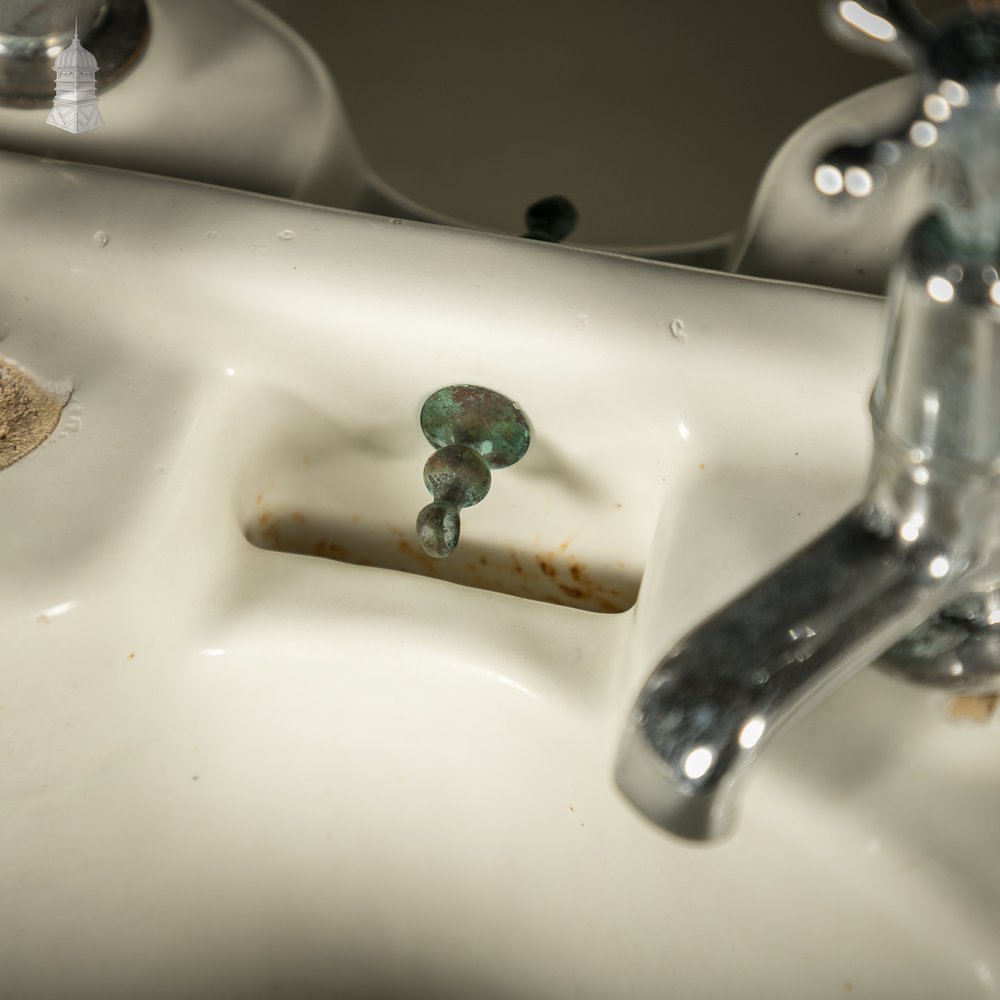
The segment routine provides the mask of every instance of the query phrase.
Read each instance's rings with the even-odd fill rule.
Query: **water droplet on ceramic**
[[[286,229],[281,231],[278,235],[279,239],[287,241],[295,238],[295,232],[289,229]]]
[[[579,314],[576,319],[576,329],[581,331],[587,328],[589,321],[587,314]]]
[[[675,339],[683,341],[688,339],[688,334],[683,320],[676,318],[670,321],[669,328],[671,334]]]
[[[110,239],[110,237],[108,233],[102,230],[98,230],[93,235],[93,242],[99,247],[103,247],[107,245]]]

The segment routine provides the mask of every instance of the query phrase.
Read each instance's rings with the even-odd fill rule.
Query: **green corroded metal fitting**
[[[424,402],[420,417],[421,428],[427,440],[437,449],[424,466],[424,482],[435,501],[422,509],[417,519],[417,535],[425,552],[435,558],[447,557],[457,546],[460,534],[459,509],[479,503],[488,493],[491,483],[491,469],[502,469],[516,463],[526,452],[530,442],[530,429],[526,418],[518,405],[495,391],[480,386],[454,385],[439,389]]]

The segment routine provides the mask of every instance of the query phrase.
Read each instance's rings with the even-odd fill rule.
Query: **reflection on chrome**
[[[874,181],[871,173],[862,166],[850,166],[844,174],[844,187],[848,194],[854,197],[861,198],[870,195],[874,188]]]
[[[857,30],[877,41],[884,42],[894,42],[897,38],[897,33],[893,24],[889,21],[864,8],[861,4],[852,0],[842,0],[838,5],[838,12],[841,18]]]
[[[694,780],[702,778],[710,769],[713,763],[715,754],[709,747],[701,746],[690,751],[684,761],[684,772],[687,777]]]
[[[818,165],[814,173],[814,182],[818,191],[824,195],[833,196],[840,194],[845,188],[844,174],[836,167],[831,164],[825,163]]]
[[[923,105],[924,115],[932,122],[940,124],[948,121],[952,113],[952,108],[950,103],[940,94],[931,93],[927,95],[924,99]]]
[[[923,149],[929,148],[937,142],[938,138],[938,129],[931,122],[924,120],[917,120],[912,123],[909,132],[909,137],[914,146]]]
[[[741,747],[746,750],[749,750],[756,746],[765,731],[767,723],[763,717],[755,716],[747,721],[740,732],[738,740]]]
[[[875,143],[874,147],[875,159],[878,164],[883,167],[891,167],[898,163],[902,157],[902,152],[900,144],[896,139],[882,139]]]
[[[955,292],[955,288],[951,281],[940,275],[935,275],[928,278],[925,286],[928,295],[933,301],[944,304],[951,302],[954,298]]]
[[[945,79],[940,82],[938,90],[940,94],[948,103],[953,108],[958,108],[965,107],[969,101],[969,93],[966,87],[959,82],[949,79]]]
[[[930,561],[928,569],[931,576],[935,579],[941,579],[946,576],[950,569],[950,560],[945,556],[937,556]]]

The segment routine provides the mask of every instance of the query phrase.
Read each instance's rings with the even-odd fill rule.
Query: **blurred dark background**
[[[572,241],[598,245],[637,245],[695,240],[720,234],[741,225],[763,167],[784,139],[810,116],[844,97],[896,74],[890,63],[848,52],[826,36],[813,0],[603,0],[263,0],[266,5],[305,37],[329,67],[370,166],[401,193],[461,220],[511,232],[522,232],[522,211],[534,198],[564,193],[577,204],[581,221]],[[928,16],[953,7],[954,3],[924,1],[919,7]]]

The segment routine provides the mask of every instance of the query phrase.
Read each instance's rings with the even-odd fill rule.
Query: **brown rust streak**
[[[328,539],[321,539],[314,543],[312,550],[312,554],[325,558],[346,562],[352,562],[351,556],[349,550],[338,544]]]
[[[416,571],[433,578],[451,578],[456,582],[484,589],[521,595],[561,606],[571,606],[610,613],[620,613],[630,604],[622,590],[594,579],[583,564],[568,551],[572,538],[562,542],[557,549],[541,553],[524,553],[512,548],[507,550],[505,559],[494,563],[485,552],[473,555],[463,562],[442,564],[428,555],[400,529],[387,525],[397,551],[416,564]],[[311,538],[292,529],[290,538],[282,538],[281,527],[306,526],[309,520],[297,509],[278,516],[265,504],[266,489],[256,496],[255,534],[261,546],[276,550],[311,555],[357,565],[373,565],[371,558],[359,558],[342,544],[327,537]],[[362,519],[357,513],[350,518],[350,525],[355,525]],[[626,565],[619,559],[616,567],[623,572]]]
[[[557,574],[556,567],[549,562],[544,557],[536,555],[534,558],[542,572],[546,576],[553,579]]]
[[[272,549],[284,551],[288,550],[284,544],[277,522],[266,526],[262,533],[263,539],[267,541]]]
[[[1000,702],[1000,695],[994,694],[984,695],[954,695],[948,704],[948,717],[954,721],[966,721],[981,724],[988,723],[993,717]]]
[[[404,537],[400,537],[397,541],[397,548],[402,554],[414,559],[417,563],[423,567],[428,575],[437,577],[437,568],[432,557],[428,556],[423,549],[413,545],[409,540]]]
[[[627,601],[621,590],[595,580],[587,570],[586,565],[578,561],[571,553],[562,558],[555,552],[549,552],[536,558],[540,565],[545,564],[553,567],[557,572],[550,576],[560,593],[581,604],[610,613],[617,613],[625,609]],[[568,575],[569,581],[561,581],[556,578],[560,571]],[[563,554],[568,546],[567,541],[560,546],[559,552]],[[620,562],[618,567],[624,570],[624,564]],[[547,599],[555,600],[554,596]]]

